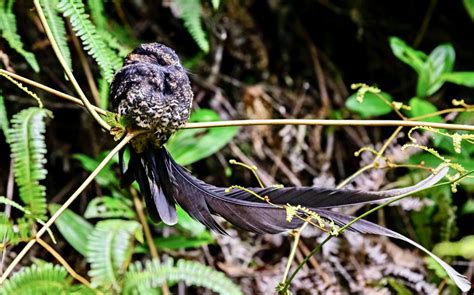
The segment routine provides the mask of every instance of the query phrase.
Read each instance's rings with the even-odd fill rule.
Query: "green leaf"
[[[15,14],[12,11],[12,1],[9,6],[7,1],[3,1],[3,3],[0,3],[0,35],[8,42],[9,46],[15,50],[22,55],[35,72],[39,72],[39,66],[37,61],[35,57],[32,53],[27,51],[23,48],[23,44],[21,38],[17,32],[17,23]]]
[[[445,81],[453,83],[459,85],[470,87],[474,87],[474,72],[451,72],[449,73],[444,73],[441,78]]]
[[[392,107],[386,103],[380,98],[376,95],[380,95],[386,99],[387,101],[392,102],[393,100],[390,94],[383,92],[376,94],[370,92],[366,92],[362,102],[357,101],[357,93],[355,93],[349,97],[346,101],[346,107],[350,110],[360,114],[363,118],[367,118],[371,117],[380,116],[390,113],[393,111]]]
[[[390,46],[394,55],[398,58],[405,63],[410,66],[419,74],[423,71],[423,67],[428,57],[424,52],[418,51],[414,49],[408,45],[402,40],[396,37],[390,37],[389,42],[390,42]]]
[[[12,125],[8,132],[7,138],[9,143],[14,161],[15,175],[15,180],[19,187],[19,193],[20,197],[28,209],[31,213],[31,217],[42,219],[46,213],[46,188],[38,182],[46,178],[47,171],[44,167],[46,160],[45,156],[47,151],[44,137],[45,129],[45,124],[44,120],[47,116],[52,117],[52,113],[48,110],[34,107],[30,107],[14,115],[11,121]]]
[[[474,235],[470,235],[472,236],[467,236],[456,242],[445,242],[439,243],[434,247],[433,252],[440,256],[460,256],[468,260],[474,258]]]
[[[464,6],[472,21],[474,21],[474,0],[463,0],[463,2]]]
[[[422,97],[428,96],[434,93],[443,85],[444,81],[442,77],[443,74],[451,72],[453,68],[455,59],[455,53],[454,49],[451,44],[442,44],[434,49],[430,54],[428,58],[424,64],[419,74],[417,85],[417,96]]]
[[[178,222],[177,226],[182,229],[186,231],[190,234],[196,236],[201,234],[206,231],[207,231],[205,226],[191,217],[188,213],[179,206],[176,206],[177,210]]]
[[[39,2],[41,6],[44,11],[45,17],[54,39],[56,42],[62,55],[64,58],[70,70],[72,70],[72,62],[70,50],[67,44],[67,36],[65,28],[65,23],[63,19],[59,14],[58,5],[59,0],[40,0]]]
[[[103,196],[101,197],[96,197],[90,201],[84,214],[84,218],[120,218],[131,219],[135,217],[135,212],[131,209],[132,203],[130,200],[123,197],[117,197]]]
[[[157,248],[162,249],[176,250],[183,249],[192,248],[196,248],[214,243],[214,240],[212,236],[209,232],[204,232],[203,234],[192,237],[187,237],[180,235],[171,236],[159,238],[154,238],[154,242]]]
[[[207,53],[209,52],[209,43],[205,32],[202,27],[200,12],[201,11],[200,0],[174,0],[177,7],[180,11],[180,18],[184,21],[184,25],[193,38],[200,48],[202,50]]]
[[[433,113],[438,111],[438,109],[433,104],[426,100],[417,97],[413,97],[409,102],[409,106],[411,107],[411,112],[410,110],[411,117],[416,117]],[[445,121],[443,119],[441,116],[437,115],[438,116],[435,116],[423,119],[423,121],[432,122],[436,122],[440,123]]]
[[[9,125],[6,109],[5,107],[3,95],[0,92],[0,129],[3,133],[5,137],[5,139],[8,133]]]
[[[237,134],[238,128],[236,127],[225,127],[221,128],[212,128],[203,130],[191,129],[180,130],[172,137],[170,139],[166,145],[175,160],[182,165],[188,165],[210,156],[218,151],[231,141],[233,137]],[[194,112],[191,116],[190,122],[209,121],[215,121],[220,119],[217,113],[208,109],[201,109]]]
[[[117,55],[115,51],[110,48],[103,38],[99,35],[95,26],[90,20],[88,15],[86,14],[84,5],[81,0],[61,0],[57,8],[62,12],[64,17],[69,17],[73,29],[76,34],[81,40],[85,51],[96,60],[96,61],[108,82],[110,83],[116,70],[122,66],[122,59]]]
[[[107,289],[113,287],[116,291],[120,291],[120,283],[119,285],[120,276],[124,274],[127,262],[131,259],[134,239],[143,242],[143,235],[140,224],[135,221],[129,221],[117,219],[112,219],[98,222],[95,228],[90,234],[88,239],[86,259],[92,265],[89,274],[91,277],[91,282],[93,286],[101,286]]]
[[[183,281],[188,286],[197,286],[204,287],[219,294],[234,295],[239,295],[243,294],[239,287],[235,284],[221,272],[217,271],[210,267],[193,261],[179,260],[176,265],[173,265],[172,259],[168,259],[166,263],[162,264],[157,260],[148,260],[143,263],[138,261],[131,265],[125,277],[125,282],[123,294],[147,294],[154,289],[160,287],[163,283],[173,281]]]
[[[55,224],[59,231],[68,243],[77,251],[82,255],[86,257],[87,249],[87,239],[93,228],[92,224],[91,224],[79,215],[68,209],[66,209],[59,217],[55,222]],[[57,204],[50,204],[49,207],[51,214],[54,214],[61,206]]]
[[[101,186],[106,187],[112,186],[119,187],[119,180],[116,175],[112,170],[112,162],[108,163],[99,173],[94,180]],[[109,152],[105,151],[101,153],[95,158],[93,158],[83,154],[73,154],[72,157],[80,162],[84,170],[91,172],[95,170],[99,164],[105,157]]]
[[[66,269],[59,265],[54,265],[50,263],[44,263],[40,265],[35,264],[28,267],[23,268],[9,279],[4,282],[0,290],[0,294],[70,294],[72,282],[72,278],[68,276]]]

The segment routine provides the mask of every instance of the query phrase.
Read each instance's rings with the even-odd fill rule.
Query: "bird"
[[[133,139],[130,145],[130,159],[126,165],[123,150],[119,154],[120,170],[124,187],[137,181],[151,219],[156,222],[161,221],[169,226],[177,223],[176,205],[180,206],[192,217],[212,230],[222,234],[226,233],[225,229],[217,222],[215,216],[219,216],[241,229],[260,234],[276,234],[301,227],[314,214],[341,227],[352,221],[355,217],[331,210],[356,204],[375,203],[432,186],[446,175],[449,168],[445,167],[413,186],[399,189],[374,192],[316,187],[279,187],[231,189],[209,184],[195,177],[184,167],[175,162],[165,145],[170,136],[184,126],[188,121],[192,106],[193,92],[187,73],[174,50],[160,43],[148,43],[140,45],[125,57],[123,66],[115,74],[111,83],[109,95],[113,111],[126,118],[132,128],[146,129],[148,132]],[[471,284],[468,279],[418,243],[396,232],[361,218],[346,229],[364,234],[373,234],[386,236],[405,241],[420,249],[435,259],[447,272],[460,289],[464,291],[469,290]],[[295,209],[294,216],[288,216],[288,208]]]

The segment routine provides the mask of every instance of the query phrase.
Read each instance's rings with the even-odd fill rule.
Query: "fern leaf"
[[[6,1],[0,4],[0,35],[7,41],[10,46],[25,58],[25,59],[33,69],[35,72],[39,72],[39,66],[35,57],[32,53],[27,51],[23,48],[23,44],[19,35],[17,32],[17,26],[16,17],[12,11],[12,1],[8,2]]]
[[[13,275],[10,279],[5,281],[0,290],[0,294],[68,294],[71,287],[72,278],[68,276],[67,271],[61,266],[48,263],[43,263],[40,265],[33,265],[22,269]]]
[[[1,130],[4,134],[5,138],[7,137],[7,132],[9,128],[9,124],[7,115],[6,108],[4,103],[4,99],[2,94],[0,92],[0,132]]]
[[[149,260],[144,263],[136,262],[130,266],[125,278],[124,294],[139,294],[148,293],[149,290],[160,286],[167,281],[184,281],[189,287],[190,285],[204,287],[220,294],[233,294],[238,295],[242,294],[241,290],[228,278],[221,272],[215,270],[203,264],[191,261],[179,260],[175,266],[170,258],[164,265],[157,260]]]
[[[102,286],[108,289],[111,285],[116,291],[120,291],[119,281],[121,276],[125,272],[126,266],[131,257],[133,248],[133,241],[136,239],[142,242],[143,238],[140,224],[135,221],[128,221],[116,219],[110,219],[98,223],[89,237],[87,247],[87,260],[91,265],[91,270],[88,272],[91,277],[91,282],[93,286]]]
[[[95,59],[108,82],[111,81],[116,70],[121,67],[122,61],[120,57],[110,48],[107,45],[97,32],[97,30],[93,23],[89,20],[89,16],[85,12],[85,7],[81,0],[61,0],[58,7],[65,17],[69,17],[73,29],[77,36],[81,39],[85,51]]]
[[[107,20],[105,16],[104,1],[90,0],[88,0],[87,2],[90,10],[92,19],[96,26],[98,30],[106,30],[107,28]]]
[[[59,0],[40,0],[39,2],[43,10],[49,27],[62,55],[64,58],[69,68],[72,70],[72,66],[71,53],[69,48],[67,44],[67,36],[65,28],[65,23],[63,19],[59,14],[58,5]]]
[[[46,178],[47,170],[43,167],[46,162],[45,155],[47,151],[44,137],[45,129],[45,117],[52,117],[52,113],[48,110],[34,107],[30,107],[14,115],[11,121],[12,125],[8,132],[8,140],[14,161],[15,177],[16,182],[19,187],[19,194],[26,207],[31,213],[31,217],[42,219],[46,213],[46,188],[38,182]]]
[[[175,0],[176,5],[180,11],[181,15],[180,16],[184,23],[184,25],[195,41],[198,45],[205,53],[209,53],[209,43],[206,34],[203,29],[202,26],[200,15],[201,8],[200,4],[200,0]]]

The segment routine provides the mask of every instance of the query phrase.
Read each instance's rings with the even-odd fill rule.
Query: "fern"
[[[9,130],[9,124],[6,109],[5,107],[3,95],[0,92],[0,132],[1,130],[4,134],[6,139],[8,128]]]
[[[43,166],[46,162],[45,155],[47,151],[44,139],[45,125],[44,120],[47,116],[52,117],[52,113],[49,110],[33,107],[21,111],[12,117],[11,121],[12,125],[7,134],[8,143],[9,143],[14,161],[15,177],[16,182],[19,187],[19,194],[26,207],[31,213],[31,217],[36,218],[43,218],[46,213],[46,198],[45,187],[38,182],[46,177],[47,171]]]
[[[122,62],[116,53],[110,48],[107,45],[97,32],[96,28],[93,23],[89,20],[89,16],[85,12],[85,7],[81,0],[61,0],[58,7],[65,17],[69,17],[73,29],[77,36],[81,39],[85,51],[95,59],[108,82],[111,82],[115,71],[121,66]]]
[[[133,221],[128,221],[115,219],[102,221],[97,224],[94,230],[90,235],[88,240],[86,257],[91,266],[89,273],[92,279],[91,283],[95,286],[102,286],[106,288],[112,287],[116,290],[120,290],[119,283],[121,275],[125,272],[126,266],[130,259],[132,254],[134,237],[142,243],[143,239],[140,223]]]
[[[25,58],[25,59],[33,69],[35,72],[39,72],[39,66],[35,57],[32,53],[27,51],[23,48],[23,44],[20,37],[17,32],[17,26],[16,17],[12,11],[13,1],[12,0],[8,1],[2,1],[0,4],[0,33],[3,38],[7,41],[10,46]]]
[[[242,294],[241,290],[228,278],[222,273],[202,264],[193,261],[179,260],[175,266],[170,258],[164,265],[157,260],[146,261],[143,265],[141,262],[136,262],[130,266],[128,271],[125,277],[124,294],[140,294],[149,293],[150,289],[156,288],[168,281],[183,281],[188,285],[204,287],[220,294]]]
[[[195,41],[202,50],[207,53],[209,52],[209,43],[205,32],[202,27],[200,15],[201,8],[199,0],[174,0],[177,6],[181,13],[180,17],[184,21],[184,25]]]
[[[69,277],[67,271],[61,266],[48,263],[42,263],[38,265],[35,264],[22,269],[11,277],[10,279],[4,282],[0,291],[0,294],[68,294],[70,293],[72,278]]]
[[[72,69],[72,63],[70,50],[67,44],[67,36],[65,28],[65,22],[59,14],[58,5],[59,0],[40,0],[39,2],[43,10],[48,24],[51,30],[53,36],[58,46],[60,51],[66,62],[69,68]]]
[[[87,2],[90,10],[92,19],[96,26],[98,30],[106,30],[107,28],[107,20],[105,16],[104,1],[90,0],[88,0]]]

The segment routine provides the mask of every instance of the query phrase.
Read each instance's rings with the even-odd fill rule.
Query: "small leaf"
[[[94,227],[87,221],[79,215],[68,209],[66,209],[59,217],[55,222],[55,224],[59,231],[68,243],[77,251],[82,255],[85,256],[87,251],[87,239]],[[61,206],[57,204],[50,204],[49,207],[51,214],[54,214]]]
[[[451,72],[453,68],[454,64],[455,57],[455,53],[454,49],[451,44],[442,44],[434,49],[430,54],[423,66],[421,72],[419,72],[419,76],[417,84],[417,96],[422,97],[428,96],[434,93],[443,85],[444,81],[442,78],[443,74]]]
[[[464,6],[472,21],[474,21],[474,0],[463,0],[463,2]]]
[[[470,87],[474,87],[474,72],[448,72],[450,73],[445,73],[440,77],[445,81],[450,82],[459,85]]]
[[[370,92],[366,92],[364,97],[361,103],[357,101],[357,94],[351,95],[346,101],[346,107],[352,111],[356,112],[364,118],[372,117],[377,116],[381,116],[392,112],[393,110],[391,106],[386,103],[379,97],[376,95],[380,95],[386,99],[387,101],[392,102],[393,100],[390,94],[383,92],[376,94]]]
[[[433,113],[438,111],[438,109],[433,104],[426,100],[417,97],[413,97],[409,102],[410,108],[411,106],[411,110],[410,112],[412,117],[416,117]],[[440,123],[445,121],[443,119],[441,116],[437,115],[438,116],[435,116],[423,119],[423,121],[432,122],[436,122]]]
[[[167,143],[167,147],[175,160],[182,165],[188,165],[205,158],[215,153],[225,146],[236,134],[239,128],[235,127],[226,127],[222,128],[213,128],[204,130],[190,129],[178,131]],[[201,109],[192,113],[190,120],[191,122],[202,121],[215,121],[220,119],[217,113],[208,109]]]
[[[472,234],[471,236],[467,236],[456,242],[444,242],[437,244],[434,248],[432,252],[440,256],[460,256],[468,260],[474,258],[474,237]]]
[[[208,245],[214,242],[214,240],[212,236],[209,232],[205,232],[205,233],[198,236],[192,237],[186,237],[181,235],[177,236],[171,236],[160,238],[154,238],[154,242],[158,249],[164,249],[175,250],[191,248],[197,248],[203,246]]]
[[[414,49],[408,45],[402,40],[396,37],[390,37],[389,42],[390,40],[390,46],[394,55],[402,61],[413,68],[419,74],[423,69],[424,64],[428,57],[424,52],[418,51]]]

